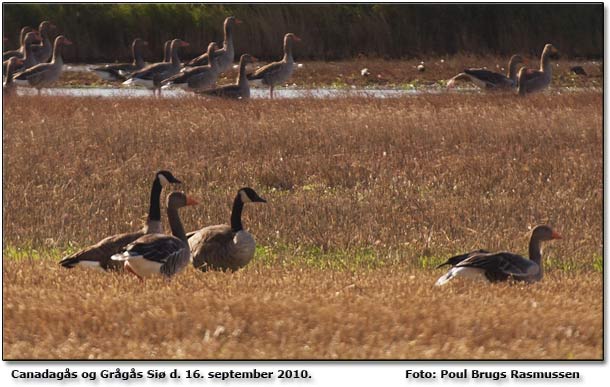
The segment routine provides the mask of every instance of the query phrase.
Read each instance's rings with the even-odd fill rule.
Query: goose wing
[[[464,72],[465,73],[491,85],[498,85],[510,81],[505,75],[485,69],[478,69],[475,68],[471,69],[465,69]]]
[[[474,254],[465,259],[457,264],[456,267],[469,267],[483,270],[488,280],[492,282],[505,280],[509,277],[513,277],[522,278],[536,274],[538,270],[537,265],[530,260],[519,255],[507,252],[501,252],[497,253],[486,253]]]
[[[114,235],[103,239],[97,243],[75,253],[65,257],[58,263],[65,268],[72,268],[78,265],[93,267],[98,267],[104,270],[117,270],[123,268],[123,262],[118,262],[111,259],[112,255],[119,253],[130,243],[141,237],[144,233],[141,231],[138,232],[126,233]]]
[[[140,70],[135,72],[130,76],[133,78],[137,78],[145,80],[153,80],[156,78],[166,79],[165,78],[170,76],[172,65],[171,63],[161,62],[147,66]],[[163,74],[169,74],[166,76]]]
[[[28,81],[32,84],[36,84],[44,80],[47,74],[53,70],[52,63],[41,63],[37,65],[23,71],[17,74],[12,78],[15,80],[19,80]]]
[[[184,242],[173,236],[161,234],[147,234],[137,239],[126,247],[125,252],[132,256],[140,256],[151,261],[162,263],[164,263],[173,258],[177,251],[185,247]]]
[[[458,255],[451,257],[445,262],[441,264],[436,267],[437,269],[444,266],[448,265],[455,266],[459,263],[471,256],[477,254],[485,253],[489,253],[489,251],[483,249],[479,249],[467,253]]]
[[[281,72],[283,67],[286,63],[280,61],[278,62],[273,62],[266,65],[256,70],[254,73],[247,75],[247,80],[254,80],[261,79],[266,77],[273,76],[278,73]]]
[[[193,261],[193,265],[197,268],[204,270],[208,267],[221,267],[223,262],[228,255],[230,246],[233,242],[235,234],[229,225],[217,225],[204,228],[194,233],[189,239],[189,244]]]
[[[186,63],[186,66],[192,67],[197,66],[205,65],[209,64],[207,51],[201,55],[197,57]],[[213,55],[215,59],[216,58],[223,55],[225,51],[226,51],[224,47],[220,49],[215,50]]]

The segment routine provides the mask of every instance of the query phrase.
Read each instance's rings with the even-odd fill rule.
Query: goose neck
[[[231,217],[231,227],[234,232],[237,232],[243,230],[243,227],[241,219],[244,204],[239,193],[238,193],[234,200]]]
[[[537,275],[538,279],[542,278],[543,272],[542,258],[541,243],[537,238],[531,237],[529,245],[529,256],[530,260],[537,264],[539,268],[539,271]]]
[[[186,243],[187,239],[186,234],[179,215],[178,208],[168,207],[167,211],[169,224],[173,235],[181,240]]]

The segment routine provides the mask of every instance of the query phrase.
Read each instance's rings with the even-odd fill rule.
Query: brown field
[[[465,68],[484,67],[497,72],[506,73],[508,57],[457,55],[448,57],[417,58],[398,60],[387,60],[363,57],[347,61],[302,61],[297,59],[303,66],[296,69],[289,83],[303,88],[324,86],[343,87],[351,86],[362,87],[395,87],[416,88],[443,84]],[[554,62],[554,85],[562,87],[603,87],[603,63],[599,61],[591,61],[575,59],[561,59]],[[107,83],[93,73],[85,72],[65,71],[60,84],[64,86],[86,86],[109,85],[118,86],[119,82]],[[218,84],[233,83],[237,75],[237,68],[220,76]],[[571,66],[579,65],[587,72],[587,76],[576,75],[570,71]],[[529,67],[538,68],[539,58],[525,56]],[[426,70],[421,72],[416,68],[423,60]],[[360,71],[365,68],[369,69],[370,76],[362,76]],[[249,71],[266,63],[256,63]],[[464,86],[473,86],[463,82]]]
[[[5,103],[3,113],[3,263],[4,359],[37,358],[228,358],[599,359],[603,357],[602,294],[602,161],[602,94],[596,91],[515,97],[507,94],[433,95],[384,100],[367,99],[246,101],[159,100],[20,97]],[[239,186],[253,186],[269,203],[246,207],[243,221],[260,243],[255,259],[247,269],[234,274],[196,272],[190,268],[169,282],[157,278],[142,285],[130,276],[63,269],[56,265],[61,256],[110,234],[136,229],[145,218],[151,177],[157,169],[169,169],[185,183],[182,188],[203,203],[180,212],[187,229],[228,221],[232,197]],[[431,286],[443,272],[432,267],[451,254],[476,248],[505,249],[526,254],[528,228],[539,223],[551,223],[565,238],[545,245],[546,278],[536,285],[454,283],[440,289]]]

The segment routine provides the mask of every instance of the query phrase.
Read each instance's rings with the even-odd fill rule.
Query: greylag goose
[[[171,57],[169,62],[161,62],[149,65],[140,70],[133,73],[127,81],[123,82],[124,85],[140,85],[153,90],[153,94],[155,95],[157,90],[161,94],[161,82],[179,72],[180,68],[180,61],[178,55],[178,48],[188,46],[188,43],[180,39],[174,39],[171,44]]]
[[[448,81],[447,85],[448,89],[454,87],[457,80],[466,80],[470,81],[480,88],[483,89],[504,89],[516,87],[517,83],[517,69],[518,65],[524,63],[523,58],[518,55],[513,55],[508,62],[508,73],[506,75],[480,68],[476,68],[466,69],[461,73],[455,76]]]
[[[26,47],[24,56],[22,58],[21,65],[13,69],[13,73],[19,72],[34,66],[38,63],[35,58],[32,52],[32,48],[34,44],[40,41],[40,35],[35,31],[27,33],[24,42]],[[3,70],[6,74],[6,67],[8,63],[8,60],[3,62]]]
[[[214,52],[214,56],[217,60],[218,72],[222,73],[229,70],[234,60],[235,52],[234,54],[233,35],[233,28],[235,24],[240,24],[243,22],[233,16],[225,18],[224,25],[224,40],[222,49],[216,49]],[[189,67],[198,66],[209,64],[208,57],[209,59],[209,54],[207,51],[198,57],[193,59],[185,65]]]
[[[47,63],[41,63],[15,75],[14,80],[17,85],[28,85],[37,89],[39,96],[42,88],[50,85],[56,81],[61,75],[63,65],[62,50],[63,45],[72,45],[72,42],[62,35],[60,35],[55,39],[53,51],[53,56],[51,62]]]
[[[15,69],[20,68],[23,63],[23,59],[14,56],[7,60],[6,71],[5,79],[3,83],[3,95],[5,96],[13,94],[14,92],[13,74],[15,73]]]
[[[524,68],[520,69],[518,77],[518,94],[523,95],[544,90],[550,85],[552,78],[552,67],[551,58],[557,56],[558,50],[551,44],[546,44],[543,50],[540,61],[540,66],[539,70],[530,69]]]
[[[243,228],[241,217],[244,204],[250,202],[259,202],[266,203],[266,200],[262,198],[251,188],[246,187],[239,190],[234,200],[231,218],[231,225],[219,225],[209,226],[188,234],[188,241],[191,251],[193,266],[203,271],[214,270],[228,270],[235,271],[244,266],[253,258],[255,250],[255,242],[253,236]]]
[[[111,259],[124,263],[125,269],[141,279],[155,275],[163,275],[169,278],[178,273],[188,265],[190,258],[190,250],[182,223],[177,209],[187,206],[199,204],[196,201],[181,192],[172,192],[167,198],[167,215],[173,235],[155,234],[147,234],[135,240],[126,247],[123,252],[113,255]]]
[[[11,57],[16,56],[19,58],[23,58],[25,54],[25,38],[28,32],[36,31],[28,26],[24,26],[20,32],[20,36],[19,40],[20,44],[20,48],[16,50],[11,50],[3,52],[3,61],[7,60]]]
[[[205,65],[185,68],[184,71],[178,73],[166,79],[162,83],[164,88],[177,87],[185,89],[193,89],[193,90],[210,88],[214,86],[219,75],[216,57],[214,58],[209,65]],[[216,43],[213,42],[208,45],[208,53],[212,54],[217,47]]]
[[[537,282],[543,278],[543,269],[541,247],[541,242],[563,238],[548,225],[539,225],[532,230],[529,245],[529,259],[516,254],[505,252],[490,253],[483,250],[466,254],[466,257],[458,256],[450,258],[444,265],[454,265],[446,274],[440,277],[436,283],[437,286],[442,286],[454,277],[463,277],[473,279],[486,279],[490,282],[505,281],[509,279],[528,282]]]
[[[302,41],[299,37],[292,33],[287,33],[284,38],[284,58],[280,61],[270,63],[258,69],[252,74],[248,75],[248,80],[254,83],[260,83],[263,85],[270,87],[270,95],[273,99],[273,90],[275,85],[283,83],[289,79],[293,72],[294,62],[292,54],[292,47],[293,41]]]
[[[246,76],[246,65],[256,60],[256,58],[248,54],[243,54],[240,58],[239,71],[236,84],[231,85],[227,85],[213,89],[208,90],[196,91],[196,93],[200,95],[234,99],[248,99],[250,96],[250,89],[247,77]]]
[[[142,55],[142,47],[149,44],[147,42],[139,38],[135,38],[132,43],[132,51],[133,61],[130,63],[109,64],[90,69],[104,80],[109,81],[119,81],[117,80],[125,81],[130,74],[143,68],[145,64]]]
[[[39,31],[42,41],[40,45],[35,45],[32,47],[32,51],[36,59],[37,63],[44,63],[48,62],[51,57],[53,53],[53,47],[49,35],[51,29],[55,29],[57,27],[49,21],[42,21],[39,26]]]
[[[111,260],[111,256],[122,251],[123,248],[143,235],[163,232],[161,220],[160,203],[160,198],[163,187],[169,184],[180,184],[181,182],[173,176],[171,172],[167,171],[158,171],[153,181],[150,196],[150,205],[146,224],[141,230],[134,232],[114,235],[106,238],[97,243],[71,255],[65,257],[58,263],[65,268],[72,268],[78,266],[106,270],[123,270],[123,262]]]

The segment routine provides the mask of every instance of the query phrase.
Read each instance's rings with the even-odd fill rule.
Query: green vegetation
[[[293,31],[304,39],[294,51],[300,59],[336,60],[364,55],[388,58],[403,58],[418,55],[441,55],[461,53],[511,55],[514,51],[538,55],[543,44],[551,42],[560,48],[562,55],[601,58],[603,53],[603,5],[550,4],[546,5],[446,5],[429,4],[409,5],[379,4],[343,5],[303,4],[298,5],[274,4],[229,4],[4,4],[4,36],[10,39],[9,48],[17,45],[19,29],[24,25],[37,25],[42,19],[48,19],[59,25],[59,31],[75,41],[75,47],[66,50],[67,60],[74,62],[107,61],[111,59],[128,59],[130,41],[137,36],[150,42],[148,57],[159,58],[163,41],[175,37],[182,37],[192,45],[183,52],[185,57],[197,56],[211,40],[222,41],[222,22],[227,15],[234,15],[245,22],[235,30],[235,44],[237,53],[247,51],[262,59],[277,58],[281,53],[281,40],[284,33]]]

